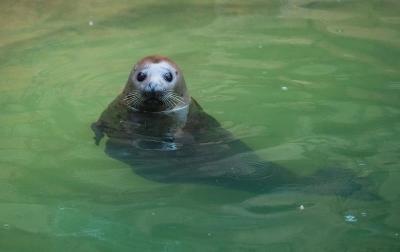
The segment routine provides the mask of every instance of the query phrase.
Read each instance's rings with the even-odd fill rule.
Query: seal
[[[189,96],[183,75],[179,67],[169,59],[163,56],[147,56],[136,63],[129,75],[127,82],[123,90],[102,114],[100,119],[91,126],[96,135],[96,143],[98,144],[104,135],[114,138],[116,137],[121,139],[130,138],[135,135],[151,137],[171,138],[185,124],[190,103],[196,104]]]
[[[109,138],[106,143],[105,151],[109,156],[122,161],[130,165],[136,173],[150,179],[165,182],[183,181],[188,182],[198,182],[215,184],[234,184],[247,189],[254,186],[254,181],[262,181],[263,187],[265,182],[260,179],[270,177],[274,173],[274,183],[291,180],[292,174],[280,167],[262,162],[257,158],[252,150],[229,132],[221,127],[218,121],[204,111],[194,98],[189,95],[182,72],[175,62],[164,56],[148,56],[138,61],[130,73],[124,89],[111,103],[96,122],[91,125],[95,135],[95,141],[97,145],[105,135]]]
[[[322,175],[309,178],[299,178],[291,171],[275,163],[261,160],[252,149],[221,126],[217,120],[205,112],[196,100],[189,95],[182,72],[176,63],[163,56],[149,56],[142,59],[134,66],[122,91],[110,104],[92,126],[95,136],[95,143],[99,144],[104,136],[108,137],[105,146],[105,151],[107,155],[130,165],[135,173],[148,179],[166,183],[198,183],[215,185],[255,192],[264,192],[287,185],[308,185],[314,190],[319,182],[324,187],[324,193],[347,194],[359,188],[355,181],[348,171],[344,173],[336,169]],[[330,188],[330,180],[325,178],[331,176],[335,178]],[[343,179],[343,183],[339,183],[338,177]],[[337,174],[347,174],[342,176]]]

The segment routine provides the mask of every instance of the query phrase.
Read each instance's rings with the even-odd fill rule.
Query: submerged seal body
[[[181,71],[177,65],[168,58],[160,56],[150,56],[142,59],[134,67],[122,92],[106,109],[92,126],[97,145],[106,134],[107,138],[105,152],[111,157],[129,164],[135,173],[152,180],[168,183],[178,182],[211,184],[255,192],[262,192],[288,185],[312,184],[315,190],[315,184],[321,183],[326,189],[329,181],[324,174],[319,180],[314,178],[312,183],[308,178],[300,179],[288,170],[274,163],[261,160],[253,150],[222,127],[212,116],[208,115],[194,99],[190,97]],[[353,177],[347,172],[342,177],[342,170],[338,173],[334,170],[333,175],[336,179],[333,187],[325,190],[337,194],[350,194],[358,188],[356,184],[349,182]],[[338,176],[342,181],[338,183]]]

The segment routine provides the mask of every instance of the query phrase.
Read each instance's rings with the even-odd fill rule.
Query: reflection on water
[[[0,251],[399,251],[399,4],[397,1],[2,1],[0,4]],[[129,165],[104,154],[105,140],[98,147],[93,142],[89,126],[122,88],[133,62],[146,54],[166,54],[182,65],[191,94],[233,137],[249,148],[251,158],[272,162],[296,178],[306,178],[291,184],[289,179],[284,184],[278,181],[268,191],[238,190],[234,186],[218,186],[216,183],[164,183],[131,171],[146,167],[146,164]],[[316,185],[312,179],[315,174],[320,183]],[[240,189],[252,188],[246,183]]]

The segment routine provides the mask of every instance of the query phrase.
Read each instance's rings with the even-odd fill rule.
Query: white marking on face
[[[149,84],[155,85],[164,90],[173,90],[174,86],[178,79],[177,71],[172,65],[164,61],[157,63],[150,63],[137,67],[131,77],[134,84],[139,90],[142,90]],[[167,81],[166,77],[169,73],[173,76],[171,81]],[[138,76],[139,74],[143,75],[144,73],[145,77],[142,81]]]

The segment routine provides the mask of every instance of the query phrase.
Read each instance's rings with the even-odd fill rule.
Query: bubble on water
[[[368,216],[367,215],[367,213],[365,212],[361,212],[361,215],[364,217]]]
[[[212,234],[211,233],[207,233],[208,236],[212,236]]]
[[[94,21],[90,20],[88,24],[90,25],[88,26],[93,26],[94,25]]]
[[[304,210],[304,208],[305,210],[304,205],[300,205],[299,208],[299,210]]]
[[[154,216],[155,216],[155,212],[152,212],[151,215]]]
[[[288,90],[288,87],[284,86],[283,87],[282,85],[281,90],[286,91]]]
[[[348,214],[343,217],[345,217],[345,221],[347,222],[354,223],[358,221],[358,220],[355,216],[351,214]]]

